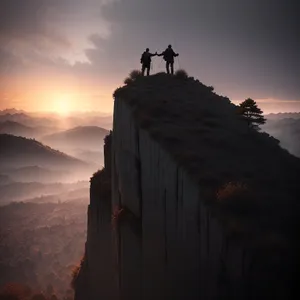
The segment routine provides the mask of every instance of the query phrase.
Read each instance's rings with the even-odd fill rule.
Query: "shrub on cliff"
[[[248,214],[252,212],[254,208],[255,202],[255,196],[250,188],[246,184],[238,182],[229,182],[218,189],[217,194],[217,199],[218,203],[222,209],[236,213],[239,215],[244,214]]]
[[[233,198],[234,197],[240,196],[247,192],[247,186],[244,184],[237,182],[229,182],[221,187],[217,192],[217,198],[219,202],[223,202],[223,203]]]
[[[74,267],[73,271],[72,269],[72,275],[71,286],[75,291],[76,284],[78,277],[81,267],[79,264],[78,266]]]
[[[84,256],[83,256],[79,264],[73,268],[71,275],[72,277],[71,283],[71,287],[75,290],[76,285],[79,274],[80,271],[83,265],[84,261]]]
[[[128,77],[124,80],[124,84],[126,84],[127,85],[132,83],[138,79],[142,77],[142,73],[138,70],[132,70],[129,75],[129,77]]]
[[[105,171],[104,167],[103,169],[96,171],[90,179],[90,182],[96,182],[96,183],[100,181],[101,181],[102,178]]]
[[[175,76],[180,79],[188,79],[188,74],[184,69],[180,69],[175,72]]]
[[[131,78],[128,77],[124,80],[124,84],[128,85],[134,82],[133,81]]]
[[[129,77],[133,80],[137,80],[137,79],[142,77],[142,73],[138,70],[134,70],[130,72]]]

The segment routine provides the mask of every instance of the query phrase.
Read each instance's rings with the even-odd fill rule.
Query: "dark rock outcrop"
[[[159,74],[145,78],[138,78],[128,85],[115,91],[114,119],[111,150],[106,152],[106,166],[112,165],[109,171],[102,171],[91,181],[91,203],[89,207],[89,230],[86,251],[85,282],[85,288],[78,300],[101,299],[157,299],[267,299],[292,299],[292,293],[298,290],[294,279],[299,272],[299,203],[298,175],[300,170],[300,161],[281,148],[276,140],[264,133],[259,133],[252,129],[236,114],[236,108],[227,98],[216,95],[212,89],[191,78],[180,78]],[[100,198],[107,173],[111,174],[111,201],[109,194]],[[108,281],[102,279],[106,273]]]

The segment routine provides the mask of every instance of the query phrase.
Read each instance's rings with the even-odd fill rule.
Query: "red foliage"
[[[30,288],[30,287],[21,284],[15,283],[7,283],[0,291],[0,299],[3,300],[22,300],[30,296],[32,292]]]
[[[229,182],[220,188],[217,192],[217,197],[218,201],[224,201],[231,200],[234,198],[241,197],[246,194],[248,190],[247,185],[237,182]]]

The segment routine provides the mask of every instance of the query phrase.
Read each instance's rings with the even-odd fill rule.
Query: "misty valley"
[[[73,291],[71,286],[72,272],[83,257],[87,231],[87,207],[89,200],[90,177],[98,170],[102,168],[104,163],[103,146],[103,140],[111,128],[111,117],[100,113],[80,113],[67,117],[51,114],[34,114],[12,109],[0,112],[0,288],[13,288],[18,289],[29,296],[41,291],[52,299],[73,299]],[[266,115],[267,122],[261,129],[272,135],[280,141],[281,146],[300,158],[300,113],[292,114]]]
[[[0,285],[1,289],[15,289],[31,295],[42,291],[47,296],[58,297],[52,299],[73,299],[73,291],[71,287],[72,271],[79,262],[83,254],[87,228],[87,207],[89,200],[89,180],[93,173],[103,167],[103,139],[109,132],[111,125],[111,116],[96,114],[78,114],[71,117],[63,117],[58,115],[32,114],[14,110],[0,111]]]

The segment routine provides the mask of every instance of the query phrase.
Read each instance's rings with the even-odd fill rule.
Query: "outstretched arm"
[[[164,55],[164,51],[161,53],[156,55],[159,56],[163,56]]]
[[[172,49],[172,53],[174,57],[176,57],[180,54],[174,52]]]
[[[153,56],[157,56],[158,55],[156,51],[154,54],[150,53],[151,58]]]

